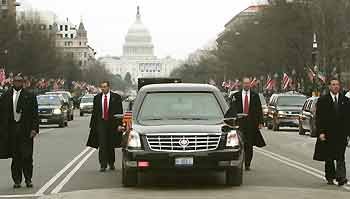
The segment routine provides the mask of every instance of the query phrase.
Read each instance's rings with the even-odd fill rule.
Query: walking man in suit
[[[121,147],[122,136],[122,132],[123,128],[121,119],[118,119],[114,116],[118,114],[123,114],[122,101],[121,96],[115,93],[111,92],[110,87],[109,81],[103,81],[100,85],[102,92],[94,97],[92,117],[90,123],[90,133],[87,145],[94,148],[99,148],[99,162],[101,167],[100,170],[101,172],[105,172],[108,164],[110,170],[115,170],[115,148]]]
[[[316,121],[318,137],[315,148],[314,160],[325,161],[325,176],[329,185],[333,185],[335,179],[340,187],[348,182],[346,178],[345,153],[347,142],[347,136],[349,136],[348,124],[349,122],[349,99],[345,95],[340,92],[340,81],[337,79],[331,79],[329,87],[330,91],[327,95],[320,97],[316,106]],[[334,163],[336,160],[336,166]]]
[[[248,172],[250,169],[251,163],[253,156],[253,146],[263,147],[266,145],[260,131],[263,125],[263,117],[262,108],[259,95],[255,92],[250,89],[251,82],[250,78],[246,77],[242,79],[243,83],[243,89],[240,91],[234,94],[231,100],[230,108],[225,115],[225,118],[235,117],[234,116],[235,113],[244,113],[248,115],[242,122],[240,125],[240,130],[243,134],[244,143],[245,159],[245,168]]]
[[[8,133],[9,146],[10,154],[12,158],[11,171],[14,184],[13,188],[21,188],[22,176],[24,175],[26,185],[29,189],[33,187],[32,179],[33,173],[33,140],[39,132],[38,105],[35,96],[27,91],[23,88],[24,84],[22,76],[18,75],[14,77],[13,88],[10,88],[2,97],[2,116],[6,124],[5,128]]]

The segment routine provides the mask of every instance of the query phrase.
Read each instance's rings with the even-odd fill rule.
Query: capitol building
[[[141,8],[137,7],[137,11],[136,20],[133,25],[129,28],[128,32],[125,38],[125,42],[123,46],[123,55],[119,57],[109,56],[100,58],[99,61],[104,64],[109,71],[114,74],[119,74],[123,79],[127,73],[130,73],[133,82],[137,82],[137,79],[143,77],[168,77],[174,69],[180,66],[181,62],[178,60],[168,57],[162,59],[158,59],[154,54],[154,46],[152,42],[152,37],[147,27],[143,24],[141,18],[140,9]]]

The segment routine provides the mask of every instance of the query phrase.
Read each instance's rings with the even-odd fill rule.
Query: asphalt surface
[[[41,129],[41,134],[36,138],[34,160],[35,164],[33,180],[35,187],[31,189],[23,188],[15,190],[12,187],[13,183],[10,174],[10,160],[0,160],[0,198],[72,198],[76,199],[83,198],[201,198],[241,198],[245,197],[274,198],[342,198],[349,197],[350,185],[342,187],[327,185],[323,179],[323,163],[312,160],[315,139],[308,136],[299,136],[297,129],[283,129],[277,133],[264,129],[263,134],[267,142],[268,146],[262,149],[255,149],[254,158],[251,171],[244,173],[244,184],[240,187],[228,187],[224,185],[225,181],[224,173],[174,173],[165,175],[164,173],[152,173],[152,175],[142,175],[140,185],[135,188],[123,188],[121,182],[121,150],[116,150],[116,171],[110,171],[100,174],[97,153],[94,149],[85,147],[88,131],[89,116],[79,117],[76,112],[75,120],[69,123],[69,127],[63,129],[49,126]],[[347,168],[350,172],[350,147],[347,151]]]

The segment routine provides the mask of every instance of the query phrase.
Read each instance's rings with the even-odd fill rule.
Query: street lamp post
[[[278,76],[279,77],[278,73],[276,73],[275,72],[274,77],[276,84],[276,88],[274,88],[278,91],[279,91],[279,87],[280,83],[278,80]]]

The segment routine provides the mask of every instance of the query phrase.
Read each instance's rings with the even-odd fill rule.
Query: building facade
[[[15,1],[17,0],[0,0],[0,17],[3,19],[10,17],[16,17],[16,7],[20,5],[20,4]]]
[[[77,62],[83,69],[88,67],[92,62],[96,61],[95,56],[96,52],[88,43],[88,39],[87,30],[86,30],[83,22],[81,21],[78,27],[73,24],[67,19],[66,21],[58,21],[53,24],[53,31],[56,37],[55,42],[56,42],[56,46],[64,55],[73,57]]]
[[[224,31],[219,34],[217,40],[217,42],[220,46],[224,40],[225,33],[229,32],[230,31],[235,31],[236,35],[238,35],[240,34],[239,29],[242,24],[248,23],[259,24],[259,21],[257,20],[256,19],[257,14],[259,14],[261,10],[265,8],[268,5],[253,5],[255,6],[250,6],[241,12],[236,15],[229,21],[225,24],[225,28]]]
[[[59,19],[53,12],[47,11],[40,11],[28,9],[18,13],[17,20],[19,25],[22,30],[26,28],[34,28],[29,26],[34,26],[40,30],[41,32],[53,37],[55,45],[64,56],[69,56],[73,58],[76,62],[83,69],[88,67],[92,63],[96,61],[95,56],[96,52],[88,43],[88,33],[86,29],[82,20],[78,26],[72,23],[68,18],[64,20]]]
[[[137,10],[136,19],[133,25],[129,29],[125,38],[125,42],[123,46],[123,52],[122,56],[118,57],[114,57],[110,56],[100,58],[100,60],[106,67],[111,73],[120,75],[124,78],[127,73],[131,75],[133,82],[137,82],[137,78],[144,77],[168,77],[172,71],[180,65],[180,61],[177,60],[170,57],[159,59],[155,56],[154,51],[154,46],[152,41],[152,37],[149,30],[142,22],[141,17],[140,9],[138,6]]]

